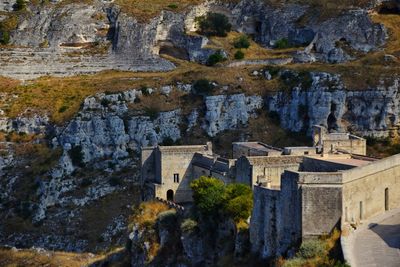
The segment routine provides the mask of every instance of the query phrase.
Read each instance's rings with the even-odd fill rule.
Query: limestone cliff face
[[[139,21],[133,16],[125,14],[119,7],[107,1],[96,0],[93,5],[81,4],[60,4],[54,3],[44,6],[30,6],[28,15],[19,17],[17,29],[11,31],[10,40],[14,48],[0,50],[0,59],[6,63],[0,66],[1,75],[22,79],[28,79],[46,75],[64,76],[85,73],[92,73],[109,69],[149,71],[167,71],[175,67],[172,63],[160,57],[159,53],[164,53],[188,60],[204,63],[215,50],[205,47],[209,41],[206,37],[186,34],[195,30],[195,18],[211,10],[219,10],[229,17],[233,25],[233,29],[253,36],[256,41],[265,46],[272,46],[281,39],[287,39],[291,45],[308,47],[294,56],[296,61],[301,62],[323,61],[333,63],[346,61],[353,58],[352,53],[364,53],[378,49],[384,44],[387,37],[386,29],[382,25],[372,22],[366,10],[351,10],[334,17],[320,21],[307,6],[289,4],[282,7],[267,4],[259,0],[243,0],[236,4],[222,4],[217,1],[207,1],[182,13],[163,11],[158,15],[146,22]],[[2,15],[0,21],[7,17]],[[304,23],[298,22],[304,19]]]
[[[286,129],[297,132],[304,130],[309,131],[311,126],[315,124],[322,125],[333,130],[349,130],[357,132],[362,135],[380,137],[395,137],[399,135],[399,119],[400,111],[399,106],[400,102],[399,91],[399,79],[395,78],[390,81],[381,81],[380,85],[375,88],[370,88],[355,91],[345,87],[339,76],[325,73],[311,73],[312,81],[309,88],[304,88],[300,86],[295,87],[289,92],[281,92],[268,98],[268,109],[278,113],[280,118],[281,124]]]

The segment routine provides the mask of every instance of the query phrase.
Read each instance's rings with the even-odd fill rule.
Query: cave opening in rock
[[[385,2],[384,2],[379,6],[377,10],[379,14],[400,14],[400,3],[398,3],[395,1],[387,1]]]
[[[329,115],[328,116],[327,121],[328,131],[334,131],[338,130],[337,119],[334,113],[335,113],[337,107],[335,103],[332,103],[331,106],[331,111]]]
[[[172,56],[172,57],[184,60],[189,60],[189,56],[188,52],[185,48],[177,47],[171,42],[169,41],[162,41],[158,43],[159,47],[159,54],[161,55],[165,55]]]

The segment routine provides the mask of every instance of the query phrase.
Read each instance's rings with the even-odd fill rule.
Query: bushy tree
[[[250,187],[244,184],[238,184],[237,183],[226,186],[224,200],[225,198],[224,205],[224,209],[228,216],[232,218],[237,222],[241,220],[245,220],[250,217],[253,206],[253,200],[252,191]]]
[[[17,0],[14,6],[14,10],[18,11],[23,10],[25,9],[27,4],[26,1],[27,0]]]
[[[220,62],[222,62],[226,60],[226,59],[222,53],[218,51],[217,52],[209,56],[208,60],[207,61],[207,65],[209,66],[213,66]]]
[[[275,47],[275,48],[280,49],[286,49],[290,47],[290,45],[288,39],[284,38],[281,39],[277,41],[276,40]]]
[[[193,191],[193,199],[196,206],[200,211],[202,213],[206,215],[216,215],[220,209],[223,205],[224,197],[224,190],[225,192],[224,183],[220,180],[214,178],[203,176],[191,182],[190,186]]]
[[[237,48],[244,48],[246,49],[250,47],[250,43],[249,38],[245,35],[241,35],[241,36],[236,39],[235,39],[234,43],[234,47]]]
[[[193,197],[195,205],[203,215],[212,216],[220,215],[230,217],[236,222],[247,219],[250,216],[253,205],[253,200],[252,191],[250,187],[244,184],[232,184],[225,186],[223,182],[216,178],[203,176],[191,182],[191,187],[193,191]]]
[[[195,93],[198,94],[202,94],[207,95],[211,93],[213,91],[214,87],[214,86],[209,80],[205,79],[199,79],[193,83],[193,88]]]
[[[231,30],[232,26],[229,22],[229,20],[225,15],[218,13],[209,12],[206,16],[197,17],[196,20],[199,29],[199,33],[208,36],[218,36],[223,37],[227,36],[227,33]]]
[[[244,53],[240,50],[239,50],[234,54],[234,58],[238,60],[245,58],[244,57]]]

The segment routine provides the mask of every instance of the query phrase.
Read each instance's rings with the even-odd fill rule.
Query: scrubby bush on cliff
[[[284,38],[277,40],[275,44],[275,48],[280,49],[286,49],[290,47],[290,45],[288,39]]]
[[[226,216],[233,219],[237,223],[248,218],[250,216],[253,205],[252,189],[248,186],[243,184],[231,184],[226,186],[221,180],[211,177],[203,176],[195,180],[190,185],[193,191],[193,197],[195,205],[203,215],[210,216],[218,216],[216,215]]]
[[[210,55],[208,59],[207,60],[206,64],[209,66],[213,66],[217,64],[218,63],[222,62],[226,60],[226,57],[219,51],[218,51],[215,53]]]
[[[234,58],[238,60],[240,60],[244,58],[244,53],[240,50],[239,50],[234,54]]]
[[[298,255],[299,256],[305,259],[308,259],[319,256],[320,257],[324,256],[326,253],[326,249],[324,243],[320,240],[307,240],[302,243],[299,250]]]
[[[182,232],[185,233],[189,233],[193,232],[197,229],[198,225],[198,223],[192,219],[188,218],[183,221],[180,227]]]
[[[246,49],[250,47],[250,43],[249,38],[245,35],[241,35],[241,36],[236,39],[235,39],[234,43],[234,47],[240,49],[240,48],[244,48]]]
[[[193,83],[193,87],[194,91],[196,94],[207,95],[211,93],[213,91],[214,87],[214,86],[209,80],[205,79],[199,79]]]
[[[26,9],[27,4],[26,1],[27,0],[17,0],[13,7],[15,11],[18,11]]]
[[[214,13],[210,12],[205,16],[197,17],[196,20],[199,29],[199,33],[208,36],[218,36],[223,37],[227,36],[227,33],[231,30],[232,26],[229,22],[228,18],[224,15],[219,13]]]

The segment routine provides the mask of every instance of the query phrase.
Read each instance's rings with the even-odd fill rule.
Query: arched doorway
[[[170,201],[174,201],[174,194],[173,189],[172,191],[171,189],[167,191],[167,200]]]

